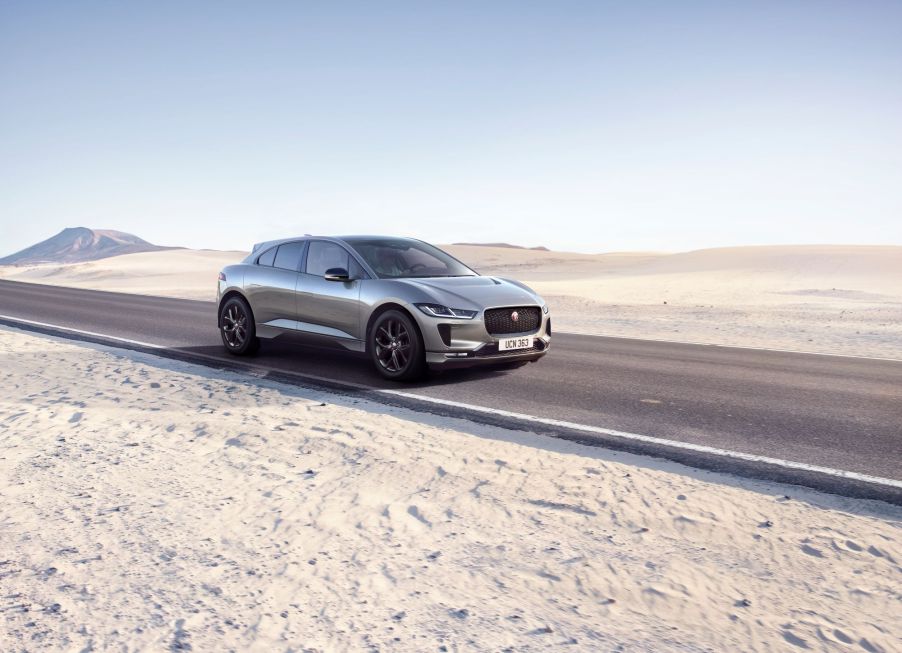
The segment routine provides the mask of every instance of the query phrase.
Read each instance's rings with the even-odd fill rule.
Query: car
[[[375,236],[316,237],[306,236],[258,243],[240,264],[227,266],[219,273],[217,323],[226,350],[233,355],[254,354],[262,340],[292,332],[316,344],[329,344],[367,354],[382,377],[400,382],[420,378],[428,371],[482,365],[520,366],[538,360],[549,353],[551,334],[549,307],[537,293],[519,281],[491,276],[482,276],[440,248],[413,238]]]

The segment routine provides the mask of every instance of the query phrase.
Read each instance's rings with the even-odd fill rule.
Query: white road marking
[[[902,489],[902,481],[867,475],[859,473],[729,450],[691,443],[615,430],[601,427],[536,416],[430,397],[402,391],[377,388],[376,392],[457,408],[516,419],[522,421],[614,437],[622,439],[659,445],[752,462],[769,464],[791,469],[822,474],[840,478],[854,480]]]
[[[174,345],[161,345],[89,331],[29,320],[18,317],[0,314],[0,320],[52,329],[78,335],[84,335],[155,350],[176,350],[180,347]],[[288,370],[274,370],[269,367],[254,364],[245,360],[240,362],[241,372],[259,378],[263,378],[274,372],[313,381],[332,384],[368,392],[375,389],[370,386],[308,373],[301,373]],[[190,352],[192,359],[208,360],[212,363],[221,365],[229,361],[216,356],[197,352]],[[0,325],[1,329],[6,325]]]
[[[58,325],[29,320],[18,317],[4,315],[0,314],[0,319],[3,319],[39,327],[50,328],[57,330],[83,335],[107,339],[128,344],[155,349],[162,349],[166,348],[165,346],[99,333],[66,327]]]
[[[608,436],[621,439],[692,451],[750,462],[767,464],[795,470],[816,473],[842,479],[854,480],[893,488],[902,489],[902,481],[872,476],[860,473],[723,449],[691,443],[548,418],[431,397],[398,390],[373,388],[361,384],[349,383],[325,377],[291,372],[294,376],[346,386],[386,395],[509,418],[531,423]],[[168,347],[124,338],[4,315],[0,315],[0,319],[77,334],[101,338],[158,350]],[[201,355],[213,361],[221,360],[211,356]],[[262,371],[267,368],[252,366],[255,370]]]

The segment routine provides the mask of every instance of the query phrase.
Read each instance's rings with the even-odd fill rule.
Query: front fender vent
[[[439,324],[437,328],[440,336],[445,346],[450,347],[451,343],[451,325],[447,324]]]

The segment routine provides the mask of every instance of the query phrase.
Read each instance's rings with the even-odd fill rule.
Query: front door
[[[305,269],[300,276],[297,289],[298,328],[303,331],[341,338],[361,339],[360,310],[359,302],[361,279],[344,282],[338,281],[327,281],[324,277],[326,271],[332,268],[343,268],[350,271],[358,266],[342,246],[332,242],[314,240],[309,242]]]

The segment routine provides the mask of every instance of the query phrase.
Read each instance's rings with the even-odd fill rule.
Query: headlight
[[[547,304],[546,304],[542,306],[543,313],[547,315],[549,313],[549,309]]]
[[[424,313],[433,317],[461,319],[472,319],[477,315],[477,311],[466,310],[462,309],[449,308],[445,306],[436,304],[421,303],[415,305]]]

